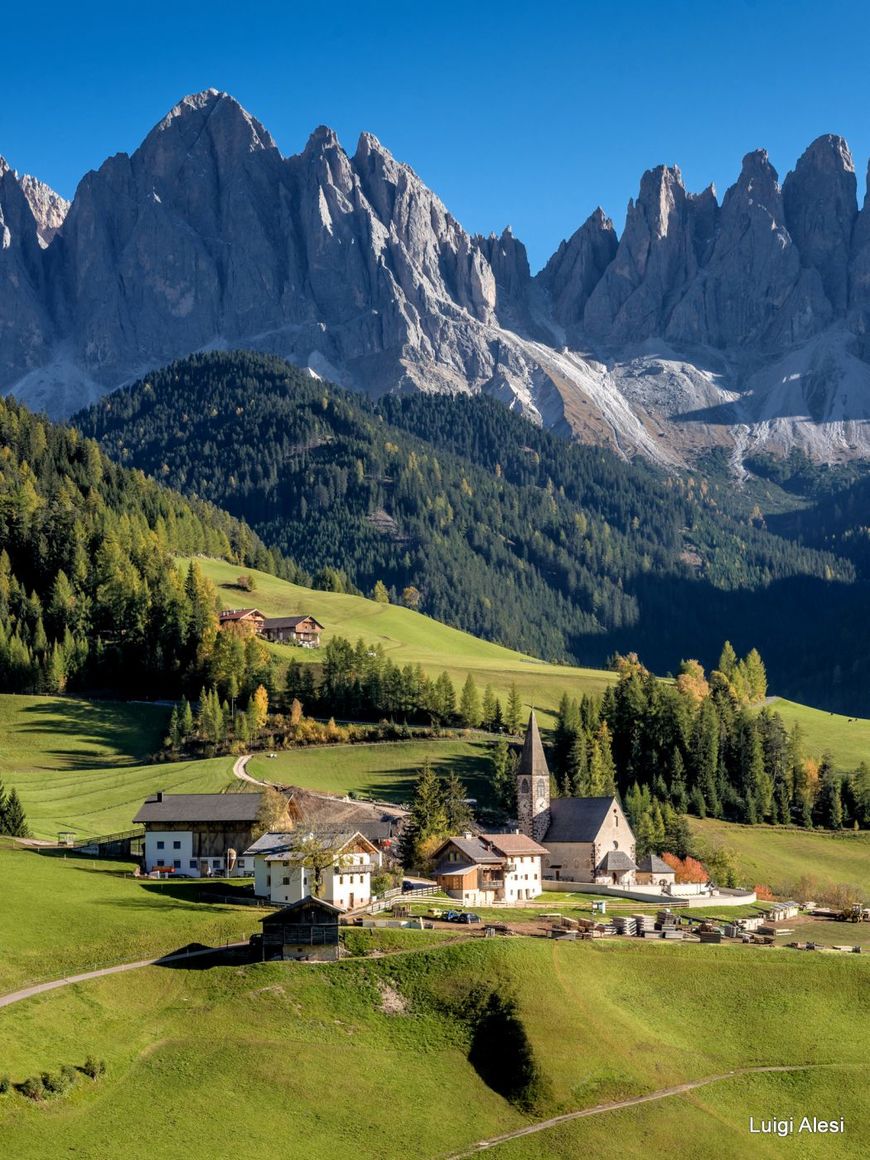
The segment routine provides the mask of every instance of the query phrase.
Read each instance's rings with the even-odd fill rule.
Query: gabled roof
[[[257,608],[244,608],[242,609],[232,609],[222,610],[219,615],[220,621],[233,621],[245,619],[252,616],[263,617],[263,615]]]
[[[501,864],[502,858],[487,847],[480,838],[459,836],[447,839],[436,851],[436,857],[440,856],[451,845],[457,848],[468,864]]]
[[[244,851],[242,857],[255,856],[265,856],[267,861],[280,859],[313,833],[301,822],[297,830],[281,833],[270,833],[262,836]],[[324,846],[334,847],[337,855],[355,840],[359,840],[372,853],[377,854],[377,849],[369,839],[356,829],[334,830],[319,827],[315,834],[321,838]]]
[[[310,620],[319,628],[323,630],[324,626],[313,617],[308,614],[303,614],[286,617],[270,617],[265,619],[263,628],[267,629],[276,628],[293,628],[303,621]]]
[[[637,868],[640,872],[675,874],[674,868],[657,855],[649,853],[641,858],[637,864]]]
[[[599,865],[599,869],[609,872],[614,871],[625,871],[637,869],[635,864],[625,851],[619,850],[610,850],[604,856]]]
[[[259,920],[262,923],[280,922],[284,916],[289,916],[312,904],[319,908],[336,915],[343,913],[343,908],[334,905],[322,899],[307,894],[303,899],[287,905]]]
[[[481,840],[486,843],[496,852],[506,857],[546,855],[548,851],[542,846],[526,835],[509,833],[510,834],[481,834]]]
[[[531,711],[517,770],[517,776],[542,776],[549,777],[549,771],[546,760],[535,714]]]
[[[586,843],[594,841],[610,810],[618,804],[616,798],[612,796],[569,798],[552,798],[550,804],[550,823],[544,839],[548,846],[553,843]]]
[[[222,794],[172,794],[158,793],[147,798],[133,819],[133,823],[156,822],[235,822],[251,823],[256,821],[262,798],[262,793],[230,792]]]

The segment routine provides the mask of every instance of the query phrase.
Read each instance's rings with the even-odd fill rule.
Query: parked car
[[[441,921],[454,922],[459,922],[461,918],[461,912],[454,910],[446,910],[441,916]]]
[[[457,921],[462,924],[467,924],[480,923],[481,921],[479,915],[471,912],[466,912],[459,915]]]

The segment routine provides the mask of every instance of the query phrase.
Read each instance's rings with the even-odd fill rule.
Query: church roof
[[[652,853],[648,853],[641,858],[637,865],[637,869],[642,872],[653,873],[660,873],[675,874],[674,869],[660,857]]]
[[[635,864],[625,851],[619,850],[609,850],[599,864],[599,869],[606,872],[619,871],[627,871],[636,869]]]
[[[549,772],[535,714],[531,711],[517,770],[517,775],[534,776],[540,775],[549,778]]]
[[[548,845],[552,843],[586,843],[594,841],[609,812],[616,803],[616,799],[612,796],[568,798],[553,798],[550,803],[550,823],[544,840]]]

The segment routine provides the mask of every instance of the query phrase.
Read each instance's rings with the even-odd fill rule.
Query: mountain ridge
[[[712,186],[697,194],[686,191],[678,166],[658,166],[644,173],[621,235],[598,208],[533,276],[522,242],[509,230],[486,236],[469,234],[415,172],[365,132],[350,154],[327,126],[317,127],[300,153],[285,158],[264,126],[227,94],[212,88],[179,101],[131,154],[118,153],[83,178],[68,209],[48,190],[0,166],[0,306],[7,321],[0,353],[0,387],[55,415],[66,415],[153,368],[195,351],[244,347],[283,356],[311,373],[374,395],[405,390],[487,393],[561,433],[672,465],[685,464],[709,447],[727,447],[738,475],[746,452],[802,450],[827,462],[870,454],[870,345],[870,199],[859,210],[854,164],[844,139],[828,134],[811,143],[782,184],[764,150],[751,151],[720,203]]]

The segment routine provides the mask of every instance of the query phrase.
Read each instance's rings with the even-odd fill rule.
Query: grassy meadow
[[[232,758],[153,765],[149,759],[162,745],[168,709],[141,703],[92,702],[61,697],[1,695],[0,700],[0,778],[8,788],[17,787],[34,837],[55,840],[59,830],[71,830],[79,837],[97,836],[127,830],[144,798],[159,789],[169,792],[217,792],[244,787],[232,777]]]
[[[811,1141],[801,1154],[856,1158],[870,1147],[866,1117],[860,1114],[867,1080],[868,963],[862,959],[737,948],[635,943],[574,944],[520,939],[473,942],[377,960],[350,960],[338,965],[269,964],[192,970],[153,967],[36,997],[5,1010],[0,1021],[0,1057],[13,1079],[81,1060],[88,1051],[107,1060],[108,1074],[98,1083],[79,1081],[72,1093],[37,1107],[16,1094],[0,1097],[0,1153],[33,1160],[61,1151],[85,1160],[128,1154],[129,1139],[149,1137],[148,1154],[156,1160],[212,1160],[245,1139],[246,1149],[269,1149],[279,1137],[293,1155],[329,1160],[351,1148],[356,1156],[390,1160],[446,1157],[493,1136],[553,1115],[756,1064],[823,1064],[819,1071],[747,1078],[622,1113],[614,1120],[580,1121],[496,1148],[495,1155],[520,1158],[584,1155],[592,1145],[603,1158],[660,1155],[680,1145],[692,1157],[775,1155],[744,1134],[747,1115],[785,1114],[802,1106],[813,1115],[848,1117],[850,1134]],[[486,1070],[465,1001],[471,990],[495,988],[515,999],[514,1050],[503,1050],[496,1072]],[[518,1041],[529,1047],[538,1077],[526,1112],[499,1093],[512,1076]]]
[[[266,615],[290,615],[303,612],[313,614],[325,627],[323,642],[340,635],[355,642],[359,637],[372,644],[381,644],[395,664],[418,663],[435,676],[446,669],[459,689],[470,671],[482,689],[488,682],[503,699],[514,681],[526,705],[540,710],[542,723],[549,722],[565,689],[578,696],[584,692],[599,692],[615,680],[614,674],[600,670],[550,664],[483,640],[404,607],[380,604],[362,597],[308,589],[248,568],[243,571],[255,578],[256,587],[253,593],[242,592],[236,585],[240,567],[217,560],[197,558],[201,569],[216,584],[223,607],[257,607]],[[317,651],[273,644],[272,649],[281,658],[317,663]],[[189,561],[181,559],[179,566],[186,567]]]
[[[448,739],[425,739],[417,741],[355,744],[348,746],[314,747],[280,751],[274,759],[257,752],[248,763],[247,770],[254,777],[282,784],[293,784],[324,792],[365,796],[398,802],[408,801],[412,796],[417,773],[427,759],[437,772],[446,775],[454,772],[462,778],[470,795],[484,801],[488,795],[489,742],[484,740]]]
[[[198,903],[198,884],[142,881],[132,878],[132,864],[40,853],[0,840],[0,880],[3,884],[3,904],[0,908],[0,994],[34,983],[119,963],[161,955],[196,941],[208,945],[249,937],[263,913],[254,908]]]
[[[836,833],[769,826],[747,826],[715,820],[690,818],[689,823],[694,833],[713,845],[722,844],[735,851],[742,875],[749,884],[764,883],[776,890],[785,890],[804,875],[812,875],[823,881],[862,885],[870,900],[870,831]]]

